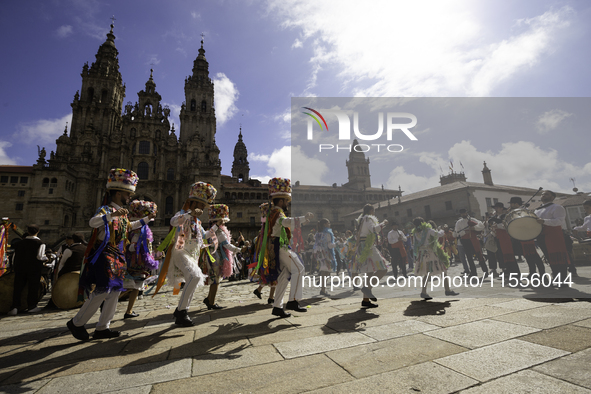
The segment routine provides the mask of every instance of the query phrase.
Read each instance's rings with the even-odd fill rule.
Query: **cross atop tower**
[[[114,24],[114,22],[116,19],[114,16],[114,14],[110,19],[112,20],[112,24]]]

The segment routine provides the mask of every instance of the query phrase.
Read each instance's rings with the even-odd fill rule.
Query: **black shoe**
[[[420,296],[422,298],[426,301],[430,300],[433,298],[426,293],[421,293]]]
[[[106,330],[95,330],[94,334],[93,335],[93,339],[109,339],[118,337],[121,335],[121,331],[116,331],[108,329],[104,329]]]
[[[361,306],[367,308],[376,308],[379,306],[376,304],[374,304],[370,301],[362,301],[362,302]]]
[[[210,304],[208,297],[203,300],[203,303],[207,306],[208,310],[214,309],[219,310],[217,309],[222,309],[225,307],[220,306],[217,304]]]
[[[128,314],[129,313],[124,314],[124,319],[133,318],[138,317],[140,315],[132,311],[132,313]]]
[[[291,316],[292,315],[288,312],[285,312],[282,308],[274,307],[272,311],[272,315],[277,316],[281,318],[287,318]]]
[[[187,310],[178,311],[178,307],[173,314],[175,318],[175,324],[183,327],[187,327],[194,326],[194,322],[188,317],[188,313]]]
[[[272,298],[268,298],[267,302],[268,302],[269,305],[274,304],[274,299]]]
[[[89,340],[90,337],[84,326],[78,327],[73,324],[73,319],[71,319],[71,320],[67,322],[67,326],[70,331],[75,338],[79,340],[84,341]]]
[[[307,309],[303,307],[300,306],[298,302],[294,300],[295,301],[291,301],[287,302],[286,307],[286,309],[293,310],[299,312],[307,312]]]
[[[361,290],[364,295],[372,301],[377,302],[377,298],[373,295],[371,288],[365,287],[361,289]]]
[[[258,288],[254,290],[253,293],[260,299],[262,299],[262,296],[259,290],[258,289]]]

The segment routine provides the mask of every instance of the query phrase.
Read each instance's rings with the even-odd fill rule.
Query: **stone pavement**
[[[591,393],[591,304],[586,299],[560,298],[532,299],[527,288],[509,298],[500,288],[485,298],[445,297],[440,289],[433,292],[434,300],[420,301],[416,288],[401,293],[414,293],[413,297],[379,298],[379,309],[360,310],[361,293],[348,290],[353,296],[342,298],[310,297],[317,289],[306,289],[308,297],[302,304],[309,306],[307,313],[295,313],[288,319],[275,319],[265,301],[269,290],[263,289],[263,302],[252,294],[255,285],[247,281],[222,283],[217,302],[228,308],[208,312],[202,302],[208,288],[200,288],[194,298],[190,314],[196,325],[190,328],[176,328],[171,315],[179,299],[166,286],[163,293],[137,301],[135,311],[140,314],[139,318],[123,320],[126,302],[121,302],[111,327],[125,333],[118,339],[81,342],[71,336],[65,324],[77,312],[53,310],[34,315],[0,316],[0,393],[176,393],[293,393],[306,392],[325,393],[376,392],[399,393]],[[591,267],[581,267],[579,283],[589,284]],[[92,336],[98,313],[87,326]],[[476,290],[465,291],[471,296],[482,294]],[[548,294],[555,295],[561,290],[553,290]]]

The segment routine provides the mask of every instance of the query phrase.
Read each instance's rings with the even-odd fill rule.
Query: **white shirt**
[[[456,223],[455,228],[455,232],[461,237],[466,234],[466,232],[470,229],[472,229],[476,231],[480,231],[484,230],[484,224],[476,219],[469,217],[465,218],[460,218]],[[468,219],[477,223],[475,226],[468,228]]]
[[[388,234],[388,240],[389,244],[394,244],[398,242],[400,240],[402,240],[402,242],[406,242],[407,241],[407,237],[399,230],[391,230]]]
[[[573,229],[574,230],[587,231],[591,231],[591,215],[589,215],[584,218],[584,222],[582,226],[578,226]]]
[[[63,252],[57,270],[57,274],[62,269],[65,264],[66,261],[72,256],[72,252],[70,248],[76,245],[80,245],[80,243],[75,243],[71,245]]]
[[[544,219],[544,225],[551,226],[560,226],[564,229],[566,229],[566,211],[564,207],[560,205],[553,203],[547,207],[535,209],[535,213],[539,218]]]
[[[305,216],[301,216],[296,218],[286,217],[281,220],[281,218],[278,218],[273,227],[271,235],[273,237],[280,237],[281,233],[281,227],[285,227],[290,229],[291,232],[295,229],[296,221],[295,219],[299,219],[300,223],[304,222],[305,220]]]
[[[365,215],[359,220],[362,220],[362,225],[360,233],[360,238],[366,237],[372,232],[377,233],[385,226],[385,222],[379,223],[376,217],[369,215]]]

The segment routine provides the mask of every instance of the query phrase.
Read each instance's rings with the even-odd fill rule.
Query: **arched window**
[[[85,142],[84,147],[84,153],[90,153],[91,151],[91,143],[89,142]]]
[[[173,214],[174,210],[173,203],[173,197],[171,196],[167,196],[165,202],[165,214]]]
[[[201,112],[205,112],[206,110],[206,102],[204,99],[201,103]]]
[[[196,100],[192,99],[190,105],[190,111],[192,112],[196,111]]]
[[[167,171],[166,179],[169,181],[174,181],[175,179],[174,169],[173,168],[169,168]]]
[[[70,219],[69,215],[65,215],[64,218],[64,227],[68,228],[69,226],[70,228]]]
[[[90,87],[87,91],[87,101],[90,102],[92,101],[94,94],[94,88]]]
[[[149,164],[146,162],[140,162],[138,165],[137,170],[137,174],[140,180],[141,179],[146,179],[147,181],[149,174]]]
[[[230,193],[229,192],[225,192],[225,198],[228,199],[230,198]]]
[[[101,100],[100,102],[104,104],[105,103],[107,102],[107,97],[108,93],[106,89],[104,90],[102,90],[101,96]]]
[[[237,196],[238,199],[242,199],[243,197],[243,193],[239,192]]]
[[[57,187],[57,178],[52,178],[50,183],[50,187]]]
[[[139,144],[139,149],[138,153],[141,154],[149,154],[150,152],[150,141],[140,141]]]
[[[42,182],[42,187],[49,187],[49,178],[44,178]]]

